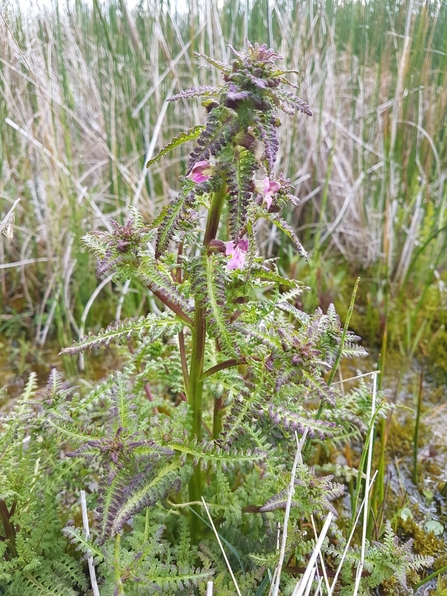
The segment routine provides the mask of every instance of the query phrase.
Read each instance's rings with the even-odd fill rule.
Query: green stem
[[[192,432],[196,442],[200,443],[202,436],[203,390],[203,367],[205,350],[206,330],[206,321],[205,312],[196,299],[194,321],[192,332],[192,345],[188,392],[188,401],[193,414],[193,427]],[[223,205],[226,194],[226,184],[223,180],[221,188],[213,194],[206,227],[203,244],[205,252],[211,241],[216,237]],[[194,502],[200,502],[203,491],[203,477],[200,462],[194,467],[194,472],[189,482],[189,501]],[[197,544],[200,539],[200,520],[194,513],[190,518],[190,528],[192,544]],[[194,508],[199,511],[195,504]]]
[[[196,305],[194,321],[194,325],[192,331],[192,349],[189,382],[188,400],[193,412],[193,433],[199,442],[202,437],[202,410],[203,382],[202,377],[204,357],[206,332],[206,322],[204,309]]]
[[[178,333],[179,348],[183,377],[184,381],[185,393],[188,394],[189,382],[189,373],[186,355],[186,350],[184,333],[183,330]],[[177,266],[175,273],[173,276],[174,280],[177,284],[181,284],[182,280],[181,258],[183,254],[183,242],[181,242],[178,247]]]
[[[188,394],[189,382],[189,374],[186,353],[185,339],[183,330],[179,332],[178,338],[181,362],[182,369],[185,389],[186,394]]]
[[[417,589],[428,582],[447,570],[447,565],[445,565],[430,575],[425,578],[415,585],[413,589],[416,591]]]
[[[423,379],[423,369],[421,370],[419,386],[417,407],[415,424],[413,444],[413,483],[417,486],[418,476],[418,446],[419,432],[422,403]]]
[[[115,540],[114,559],[114,567],[115,575],[116,589],[114,593],[118,596],[124,596],[124,591],[123,584],[121,579],[120,560],[120,534],[116,534]]]

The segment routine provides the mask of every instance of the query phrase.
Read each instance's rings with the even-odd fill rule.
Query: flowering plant
[[[208,535],[200,503],[202,498],[215,505],[221,531],[239,542],[244,534],[255,539],[237,549],[247,564],[251,553],[269,549],[274,538],[273,516],[263,531],[263,519],[248,512],[282,510],[284,505],[269,505],[286,485],[281,465],[290,460],[288,437],[295,431],[317,441],[335,437],[355,421],[355,433],[364,424],[352,413],[340,424],[341,405],[335,410],[336,392],[326,383],[324,374],[333,365],[339,352],[345,355],[362,354],[362,349],[354,346],[355,336],[349,334],[346,343],[341,343],[342,331],[335,309],[308,315],[296,308],[296,300],[305,289],[300,282],[282,276],[273,260],[265,260],[258,252],[256,230],[262,219],[284,231],[304,259],[307,255],[294,231],[280,214],[289,202],[297,203],[288,180],[274,171],[278,147],[277,132],[280,123],[275,110],[312,115],[308,105],[282,86],[295,87],[276,64],[281,57],[264,45],[247,43],[244,53],[231,49],[235,59],[228,65],[200,55],[223,73],[222,85],[187,89],[168,101],[201,96],[207,115],[206,123],[178,135],[147,164],[160,160],[175,146],[195,140],[180,192],[151,225],[145,225],[137,211],[123,227],[115,223],[114,232],[92,232],[84,242],[98,254],[101,275],[112,268],[120,279],[134,278],[148,287],[167,309],[161,314],[151,314],[138,322],[124,322],[63,351],[68,354],[137,335],[142,338],[132,350],[132,367],[140,372],[126,381],[136,401],[143,385],[153,408],[148,423],[136,433],[119,431],[119,438],[101,444],[87,440],[89,454],[94,447],[110,456],[122,489],[101,500],[111,505],[100,513],[105,518],[99,539],[104,541],[123,532],[124,523],[147,506],[160,501],[169,509],[177,506],[188,523],[191,544],[196,557],[204,559],[200,546]],[[304,466],[300,475],[311,476],[322,490],[296,507],[296,521],[310,513],[324,515],[333,508],[330,501],[344,490],[328,476],[317,483],[314,469]],[[141,462],[130,473],[126,460],[149,439],[159,461],[150,465],[154,472],[141,475]],[[175,394],[176,407],[152,396],[164,387]],[[260,584],[268,566],[262,556],[260,564],[249,563]],[[155,492],[149,489],[166,465],[170,471]],[[306,402],[317,399],[321,406],[318,416],[306,407]],[[141,496],[137,506],[127,507],[137,491]],[[86,452],[83,443],[71,454],[81,456]],[[251,491],[262,477],[262,490]]]
[[[307,104],[282,86],[294,87],[276,64],[281,57],[264,45],[247,43],[244,53],[231,48],[234,58],[229,65],[200,56],[223,73],[222,85],[189,89],[169,99],[200,97],[207,114],[206,122],[175,137],[148,165],[186,141],[195,141],[178,196],[168,204],[151,224],[146,224],[136,209],[124,225],[112,221],[112,232],[94,231],[83,240],[99,259],[98,275],[113,271],[116,279],[140,282],[155,296],[156,308],[141,319],[118,322],[64,350],[65,355],[121,342],[129,347],[125,371],[112,374],[86,395],[65,390],[55,372],[46,391],[28,411],[24,400],[18,414],[31,447],[27,459],[33,495],[7,479],[0,501],[0,512],[7,539],[1,535],[6,564],[0,571],[18,595],[33,586],[47,586],[45,577],[57,575],[61,594],[79,594],[87,586],[82,567],[66,551],[48,543],[26,541],[25,532],[41,505],[41,493],[61,504],[53,523],[70,515],[64,534],[88,557],[92,588],[92,567],[97,566],[101,594],[203,594],[206,582],[213,578],[219,596],[231,595],[235,592],[262,594],[278,563],[276,592],[290,593],[314,543],[301,529],[337,512],[332,501],[343,493],[345,487],[310,463],[315,445],[357,437],[366,429],[369,413],[365,389],[356,394],[343,394],[329,383],[341,356],[363,355],[354,335],[342,329],[334,307],[308,314],[299,309],[299,297],[305,289],[300,282],[282,275],[273,259],[264,259],[257,247],[257,230],[261,219],[285,232],[304,259],[307,254],[281,212],[291,202],[296,203],[288,180],[274,171],[278,145],[276,133],[280,123],[275,110],[312,115]],[[88,503],[97,514],[89,537],[74,525],[73,481],[89,488]],[[234,573],[227,570],[206,518],[205,501],[224,544],[230,549]],[[278,525],[286,508],[290,506],[281,555],[277,552]],[[297,436],[307,441],[301,462],[293,462]],[[5,448],[11,471],[17,468],[12,441]],[[20,559],[26,571],[26,589],[12,562]],[[25,492],[23,514],[16,510],[21,489]],[[53,470],[35,480],[37,468]],[[16,420],[12,420],[10,437],[18,435]],[[337,533],[329,551],[337,557]],[[295,499],[287,499],[288,486],[294,486]],[[23,469],[22,448],[19,440],[18,460]],[[53,562],[46,559],[48,552],[59,553]],[[280,559],[290,561],[281,571]],[[67,485],[67,468],[73,472]],[[291,467],[297,472],[290,482]]]

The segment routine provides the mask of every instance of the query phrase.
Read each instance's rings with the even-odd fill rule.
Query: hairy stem
[[[205,310],[196,302],[194,320],[192,331],[192,347],[188,389],[188,401],[193,413],[193,434],[198,443],[202,440],[202,419],[203,407],[202,403],[203,393],[203,369],[206,333],[206,325]],[[226,191],[226,185],[223,180],[221,187],[213,196],[208,217],[203,244],[205,251],[210,242],[216,237]],[[200,461],[196,466],[189,483],[189,501],[200,501],[202,495],[203,481]],[[193,543],[198,543],[200,530],[200,520],[196,515],[192,514],[190,521],[191,538]]]

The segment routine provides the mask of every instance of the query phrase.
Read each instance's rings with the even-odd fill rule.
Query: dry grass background
[[[441,2],[367,0],[363,3],[322,1],[191,0],[182,12],[173,1],[145,0],[131,11],[123,0],[85,2],[57,3],[35,16],[25,14],[13,1],[0,1],[0,217],[4,217],[17,198],[21,199],[15,211],[14,239],[0,242],[0,278],[2,301],[0,334],[26,334],[42,345],[52,333],[65,344],[88,328],[149,308],[143,290],[96,280],[94,260],[82,250],[79,237],[93,228],[110,226],[109,219],[124,220],[130,206],[135,204],[148,219],[176,192],[186,148],[147,172],[144,163],[173,135],[204,118],[199,100],[169,105],[164,98],[192,85],[216,83],[218,76],[193,56],[195,50],[225,61],[230,57],[227,42],[240,49],[245,37],[269,44],[283,54],[286,67],[299,70],[300,95],[312,106],[313,118],[283,116],[277,169],[290,177],[303,203],[289,216],[311,254],[309,269],[285,251],[281,238],[266,230],[262,251],[282,255],[284,266],[317,286],[323,277],[329,286],[341,268],[364,272],[369,280],[366,317],[379,310],[381,323],[393,309],[402,313],[396,338],[411,352],[421,339],[421,315],[426,329],[445,323],[447,155],[447,7]]]

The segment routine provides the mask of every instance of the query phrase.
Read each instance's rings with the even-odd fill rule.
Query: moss
[[[403,420],[401,419],[397,420],[395,415],[389,422],[389,426],[387,436],[387,457],[391,458],[398,457],[398,458],[411,456],[413,452],[414,430],[414,422],[411,418],[407,417]],[[418,442],[422,445],[424,444],[424,429],[422,424],[420,424],[419,434],[419,438]]]
[[[407,592],[403,588],[399,582],[396,577],[391,577],[390,579],[383,582],[381,586],[382,590],[381,594],[388,596],[402,596]]]
[[[439,568],[446,564],[447,564],[447,546],[444,541],[439,538],[432,532],[427,532],[413,519],[408,519],[404,521],[400,519],[400,526],[404,533],[406,538],[412,538],[414,542],[413,545],[413,550],[416,554],[424,556],[432,556],[435,558],[434,569]]]

